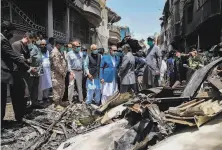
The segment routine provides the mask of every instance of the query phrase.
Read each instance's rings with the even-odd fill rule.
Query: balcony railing
[[[120,28],[119,27],[114,25],[108,24],[108,29],[114,32],[120,33]]]
[[[208,0],[206,1],[202,4],[198,10],[193,13],[193,18],[191,23],[189,24],[187,24],[186,29],[186,35],[190,34],[192,32],[197,28],[203,23],[210,18],[221,14],[222,10],[221,5],[222,0]]]

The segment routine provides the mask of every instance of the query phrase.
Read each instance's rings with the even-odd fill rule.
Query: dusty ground
[[[206,124],[199,128],[199,131],[196,127],[192,128],[188,127],[175,135],[172,136],[152,147],[151,150],[222,150],[222,115],[221,113],[218,117]]]
[[[181,131],[163,141],[162,141],[150,149],[153,150],[222,150],[222,114],[216,118],[203,126],[198,130],[196,127],[190,128],[192,127],[187,127]],[[11,103],[8,103],[6,107],[6,111],[5,120],[14,120],[14,115],[13,108]],[[87,148],[87,145],[84,141],[84,144]],[[73,146],[71,146],[67,148],[69,149]],[[97,136],[99,135],[97,132]],[[87,141],[87,140],[83,138],[83,139]]]

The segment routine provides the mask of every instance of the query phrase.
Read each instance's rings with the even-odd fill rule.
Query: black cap
[[[150,36],[146,39],[149,40],[150,40],[154,41],[155,39],[155,37],[154,36]]]
[[[87,51],[87,48],[84,46],[81,47],[82,51]]]

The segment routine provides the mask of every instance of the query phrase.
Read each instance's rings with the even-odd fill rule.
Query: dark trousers
[[[130,89],[134,91],[134,93],[137,93],[137,89],[136,84],[125,85],[121,84],[120,87],[120,93],[125,93],[129,91]]]
[[[70,72],[68,72],[66,73],[65,82],[65,90],[63,98],[63,101],[67,101],[68,99],[68,90],[69,82],[69,78]]]
[[[82,86],[83,92],[83,98],[86,99],[87,93],[86,84],[87,78],[88,77],[84,75],[83,78],[83,82]]]
[[[30,77],[28,83],[30,95],[30,98],[33,104],[37,102],[38,96],[38,91],[39,81],[39,77]]]
[[[22,119],[25,113],[26,109],[26,102],[24,97],[25,91],[25,84],[22,76],[18,73],[13,73],[13,83],[14,84],[10,85],[10,93],[13,107],[15,115],[15,119],[19,121]],[[1,116],[2,121],[5,115],[5,111],[7,99],[7,83],[1,83]]]

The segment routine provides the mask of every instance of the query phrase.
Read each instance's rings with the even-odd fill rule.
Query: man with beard
[[[1,25],[1,77],[1,120],[2,122],[5,115],[5,111],[7,95],[7,84],[10,84],[10,93],[11,97],[16,121],[21,121],[25,113],[26,107],[26,101],[24,100],[25,88],[25,84],[23,78],[23,72],[30,72],[34,73],[36,72],[35,68],[30,67],[25,61],[25,60],[21,55],[21,54],[16,51],[13,50],[9,42],[9,39],[13,37],[12,31],[15,30],[15,29],[11,23],[7,21],[3,21]],[[15,67],[14,64],[16,64],[17,68],[16,67],[16,71],[14,67]]]
[[[158,87],[159,85],[158,81],[160,77],[160,71],[162,60],[162,55],[160,50],[159,47],[156,46],[154,41],[155,39],[155,38],[151,36],[152,37],[148,37],[147,42],[147,44],[151,47],[148,50],[146,60],[147,65],[144,71],[144,75],[143,80],[144,88]]]
[[[41,57],[42,61],[43,72],[39,79],[38,97],[38,99],[40,104],[49,100],[48,97],[49,99],[49,89],[52,88],[51,71],[50,67],[49,52],[46,47],[46,41],[44,40],[42,40],[40,44],[41,53]]]

